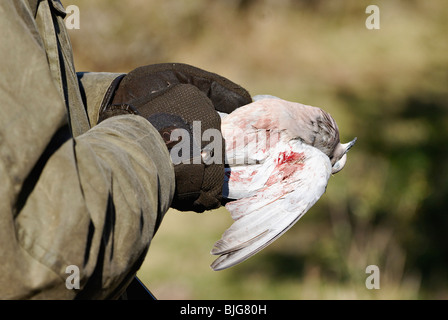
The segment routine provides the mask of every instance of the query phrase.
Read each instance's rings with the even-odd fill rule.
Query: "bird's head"
[[[307,106],[307,108],[303,114],[307,120],[305,122],[308,126],[302,126],[303,130],[302,136],[306,137],[305,142],[319,149],[329,157],[332,167],[332,175],[340,171],[344,168],[347,158],[346,154],[355,143],[357,138],[347,143],[343,144],[340,141],[339,134],[339,130],[335,120],[330,114],[319,108]]]
[[[340,171],[344,168],[347,158],[347,153],[351,147],[355,144],[357,138],[354,138],[353,140],[345,144],[343,144],[339,143],[336,147],[330,159],[332,166],[332,174],[334,174]]]
[[[340,171],[344,168],[347,158],[346,154],[355,143],[357,138],[347,143],[343,144],[340,141],[339,134],[339,130],[335,120],[330,114],[319,108],[306,106],[306,109],[302,112],[302,116],[305,119],[304,124],[299,124],[302,130],[300,133],[301,139],[305,142],[319,149],[329,157],[332,167],[332,173],[334,174]]]

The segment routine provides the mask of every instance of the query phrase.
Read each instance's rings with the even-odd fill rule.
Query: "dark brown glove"
[[[189,65],[168,63],[145,66],[136,69],[124,76],[116,79],[109,89],[101,108],[98,122],[115,115],[128,114],[136,114],[145,117],[158,130],[165,142],[169,151],[174,151],[173,147],[183,141],[171,140],[171,133],[176,129],[181,129],[189,135],[189,152],[176,153],[176,161],[174,165],[176,181],[176,191],[171,207],[184,211],[190,210],[200,212],[219,207],[221,203],[225,156],[224,151],[224,142],[220,134],[222,148],[218,160],[215,154],[214,163],[208,163],[206,159],[210,150],[203,149],[211,143],[201,139],[203,133],[208,129],[215,129],[220,132],[221,121],[217,111],[230,113],[237,108],[251,102],[251,98],[248,92],[240,86],[219,75],[205,71]],[[197,120],[195,131],[196,135],[192,132]],[[198,127],[198,123],[200,127],[200,138]]]

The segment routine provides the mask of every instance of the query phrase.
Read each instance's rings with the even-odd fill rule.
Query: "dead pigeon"
[[[270,96],[254,97],[254,102],[237,109],[230,114],[222,114],[221,128],[226,144],[226,171],[223,189],[223,197],[233,201],[226,204],[226,208],[230,213],[234,222],[214,245],[211,254],[220,256],[210,266],[215,270],[222,270],[238,264],[252,256],[273,242],[289,229],[315,204],[325,191],[330,176],[343,168],[346,162],[346,153],[354,144],[357,139],[342,145],[339,140],[339,130],[333,118],[322,109],[284,100]]]

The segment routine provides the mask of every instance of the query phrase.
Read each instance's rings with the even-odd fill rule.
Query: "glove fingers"
[[[250,103],[252,100],[250,94],[242,87],[226,78],[214,73],[209,72],[186,64],[173,64],[172,70],[176,75],[179,80],[183,83],[190,83],[194,85],[207,95],[212,102],[216,110],[221,112],[230,113],[237,108]]]
[[[133,70],[123,79],[119,89],[115,94],[114,102],[120,104],[139,97],[165,90],[169,87],[178,84],[190,84],[196,87],[206,95],[211,100],[213,105],[216,110],[221,112],[230,113],[237,108],[252,102],[251,96],[245,89],[226,78],[214,73],[208,72],[190,65],[177,63],[165,63],[140,67]]]

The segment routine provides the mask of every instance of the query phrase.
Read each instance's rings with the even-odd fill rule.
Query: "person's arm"
[[[98,72],[77,72],[77,75],[79,82],[80,91],[84,101],[89,121],[91,127],[95,126],[98,122],[99,115],[102,104],[113,94],[117,84],[125,74],[120,73]]]
[[[110,298],[119,293],[132,278],[142,261],[154,232],[155,226],[169,206],[174,190],[174,173],[168,152],[158,132],[142,117],[130,115],[116,117],[107,120],[74,139],[68,129],[66,108],[48,69],[47,57],[33,20],[21,6],[23,2],[0,2],[0,34],[2,41],[0,48],[0,158],[0,288],[0,299],[34,298]],[[80,272],[80,289],[66,288],[66,282],[73,273],[66,273],[69,266],[75,266]]]
[[[157,221],[160,221],[170,204],[174,189],[174,174],[166,148],[158,133],[144,118],[137,116],[120,116],[102,123],[80,136],[76,140],[70,139],[52,154],[39,176],[37,183],[15,221],[19,244],[24,251],[60,277],[53,289],[55,294],[49,292],[50,296],[62,297],[77,293],[65,288],[64,280],[69,276],[65,272],[68,265],[76,265],[80,268],[82,297],[97,298],[107,298],[121,284],[126,282],[126,278],[134,275],[140,265],[155,231]],[[33,268],[30,264],[26,271],[33,275]]]

